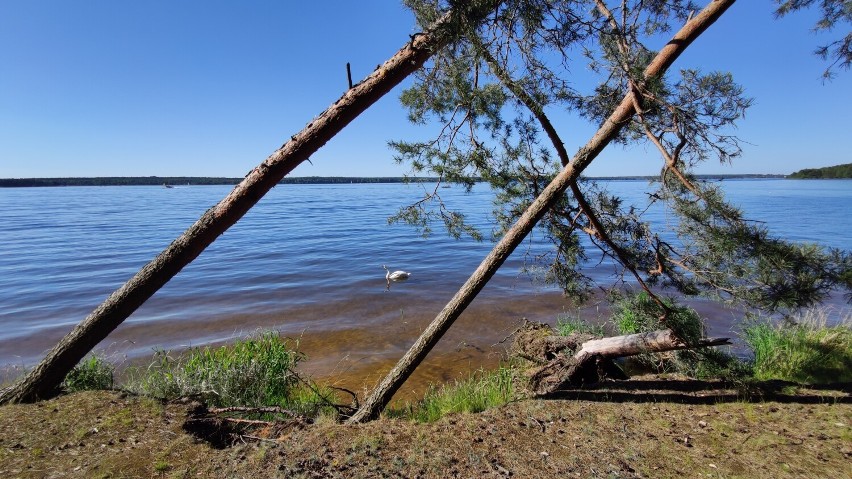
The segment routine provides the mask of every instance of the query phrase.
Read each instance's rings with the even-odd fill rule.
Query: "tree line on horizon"
[[[216,177],[169,177],[147,176],[145,177],[76,177],[54,178],[12,178],[6,179],[0,178],[0,187],[42,187],[65,186],[150,186],[169,185],[238,185],[244,178]],[[327,177],[312,176],[308,177],[288,177],[281,180],[278,184],[334,184],[357,183],[401,183],[407,181],[415,182],[426,181],[435,181],[435,178],[378,177]]]
[[[200,186],[223,185],[238,185],[243,178],[217,177],[166,177],[148,176],[146,177],[74,177],[52,178],[0,178],[0,188],[7,187],[57,187],[80,186],[136,186],[185,185]],[[439,178],[429,177],[339,177],[310,176],[306,177],[285,177],[278,184],[337,184],[360,183],[374,184],[381,183],[436,182]],[[785,175],[771,174],[718,174],[716,175],[696,175],[697,178],[709,180],[718,179],[742,179],[785,178]],[[596,180],[654,180],[658,176],[636,176],[607,176],[590,178]],[[852,169],[848,169],[847,178],[852,173]],[[478,178],[476,182],[482,182],[482,178]],[[802,170],[810,172],[818,170]]]
[[[801,179],[845,179],[852,178],[852,163],[847,163],[828,167],[809,169],[803,169],[789,175],[788,178]]]

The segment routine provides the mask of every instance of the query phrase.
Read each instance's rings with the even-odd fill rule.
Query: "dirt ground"
[[[117,392],[83,392],[33,404],[0,407],[0,478],[82,477],[91,478],[275,477],[316,478],[404,477],[441,478],[511,477],[526,478],[564,477],[649,478],[688,477],[852,478],[852,398],[849,386],[818,390],[778,387],[744,397],[741,392],[722,389],[719,384],[648,378],[605,384],[595,389],[569,392],[557,399],[520,401],[478,414],[454,414],[430,425],[386,418],[364,425],[346,426],[325,419],[312,424],[290,422],[271,427],[255,427],[218,437],[229,444],[224,447],[187,430],[194,406],[186,403],[167,403]]]

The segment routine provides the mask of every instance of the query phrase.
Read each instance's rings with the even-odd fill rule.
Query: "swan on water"
[[[386,270],[386,274],[387,288],[389,290],[391,281],[395,282],[406,281],[411,275],[411,273],[399,270],[392,272],[386,267],[386,264],[381,266]]]

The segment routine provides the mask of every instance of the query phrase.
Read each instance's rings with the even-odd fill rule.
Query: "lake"
[[[118,363],[148,357],[156,348],[172,350],[224,342],[260,329],[275,329],[300,341],[307,371],[349,388],[370,387],[405,351],[492,248],[491,241],[452,240],[436,225],[432,236],[423,239],[414,228],[386,222],[398,207],[419,200],[423,186],[398,184],[355,184],[347,185],[278,185],[254,208],[138,310],[98,347]],[[125,186],[113,187],[0,188],[0,368],[7,370],[32,365],[76,324],[232,189],[228,186],[188,186],[164,187]],[[516,329],[521,317],[553,324],[558,316],[578,312],[556,289],[535,281],[521,271],[526,260],[542,250],[536,236],[522,245],[434,350],[410,387],[453,378],[458,372],[496,364],[504,347],[499,342]],[[816,241],[828,246],[849,249],[852,236],[852,180],[760,180],[725,180],[725,193],[754,220],[767,221],[773,233],[795,241]],[[445,202],[460,209],[490,237],[491,191],[479,184],[469,193],[458,187],[440,189]],[[702,300],[693,305],[707,318],[711,334],[731,335],[743,314]],[[627,199],[642,200],[645,181],[601,182]],[[386,291],[383,265],[412,272],[411,279]],[[609,282],[614,268],[593,258],[587,272],[597,279]],[[603,314],[594,303],[583,309],[583,314],[593,318]],[[668,221],[664,209],[651,212],[654,222]],[[839,298],[832,306],[845,307]]]

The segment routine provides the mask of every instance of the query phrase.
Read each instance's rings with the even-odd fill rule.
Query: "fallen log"
[[[689,344],[678,338],[672,330],[660,330],[657,331],[591,340],[582,344],[581,350],[576,353],[575,358],[579,360],[582,356],[596,355],[606,358],[613,358],[633,356],[646,353],[661,352],[731,344],[729,338],[703,338],[693,343]]]
[[[598,382],[603,378],[627,379],[622,370],[614,363],[613,359],[644,354],[699,348],[730,344],[729,338],[705,338],[689,343],[684,342],[670,330],[664,330],[597,339],[590,339],[591,335],[575,334],[567,336],[554,335],[548,326],[531,324],[518,334],[512,349],[512,354],[531,361],[537,365],[525,373],[529,379],[528,388],[533,395],[544,396],[552,394],[562,389]]]

